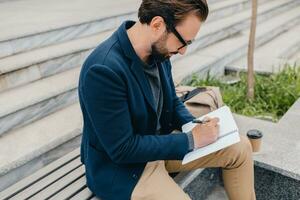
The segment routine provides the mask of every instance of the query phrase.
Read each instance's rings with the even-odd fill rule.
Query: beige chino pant
[[[238,143],[232,145],[191,162],[184,165],[181,164],[181,160],[164,160],[148,162],[144,170],[142,175],[134,189],[131,196],[131,200],[191,200],[188,194],[183,191],[169,175],[168,173],[193,170],[200,168],[221,167],[225,190],[230,200],[255,200],[254,181],[254,169],[252,155],[252,148],[250,143],[246,136],[240,135],[241,141]]]

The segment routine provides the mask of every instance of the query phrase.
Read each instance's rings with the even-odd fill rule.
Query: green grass
[[[255,99],[252,101],[247,99],[247,73],[241,73],[239,75],[241,81],[232,85],[222,83],[218,80],[209,77],[204,80],[201,80],[194,75],[189,85],[194,86],[219,86],[223,97],[224,103],[230,107],[232,111],[239,114],[261,118],[270,119],[275,122],[278,121],[291,106],[300,96],[300,67],[290,66],[286,66],[280,73],[269,75],[255,75]]]

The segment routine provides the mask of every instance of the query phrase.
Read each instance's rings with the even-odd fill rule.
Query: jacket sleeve
[[[126,83],[109,67],[102,65],[93,65],[86,72],[83,78],[82,92],[83,100],[86,109],[93,128],[100,142],[111,159],[116,163],[130,163],[145,162],[157,160],[181,160],[188,151],[188,139],[186,134],[184,133],[161,135],[144,135],[141,133],[133,133],[133,130],[128,105]]]
[[[171,90],[172,90],[173,108],[173,128],[178,130],[182,131],[181,126],[189,122],[196,118],[187,110],[187,109],[183,103],[178,97],[176,94],[174,83],[172,76],[171,69],[171,64],[169,61],[170,69],[169,67]]]

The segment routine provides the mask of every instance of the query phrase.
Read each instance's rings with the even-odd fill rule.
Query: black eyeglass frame
[[[182,44],[183,45],[176,50],[179,50],[187,46],[192,44],[193,40],[191,40],[185,41],[182,37],[178,32],[174,26],[174,25],[170,23],[166,23],[166,25],[177,38]]]

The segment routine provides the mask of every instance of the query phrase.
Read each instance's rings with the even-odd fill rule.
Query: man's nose
[[[187,49],[187,47],[184,47],[179,50],[178,51],[179,54],[184,55]]]

